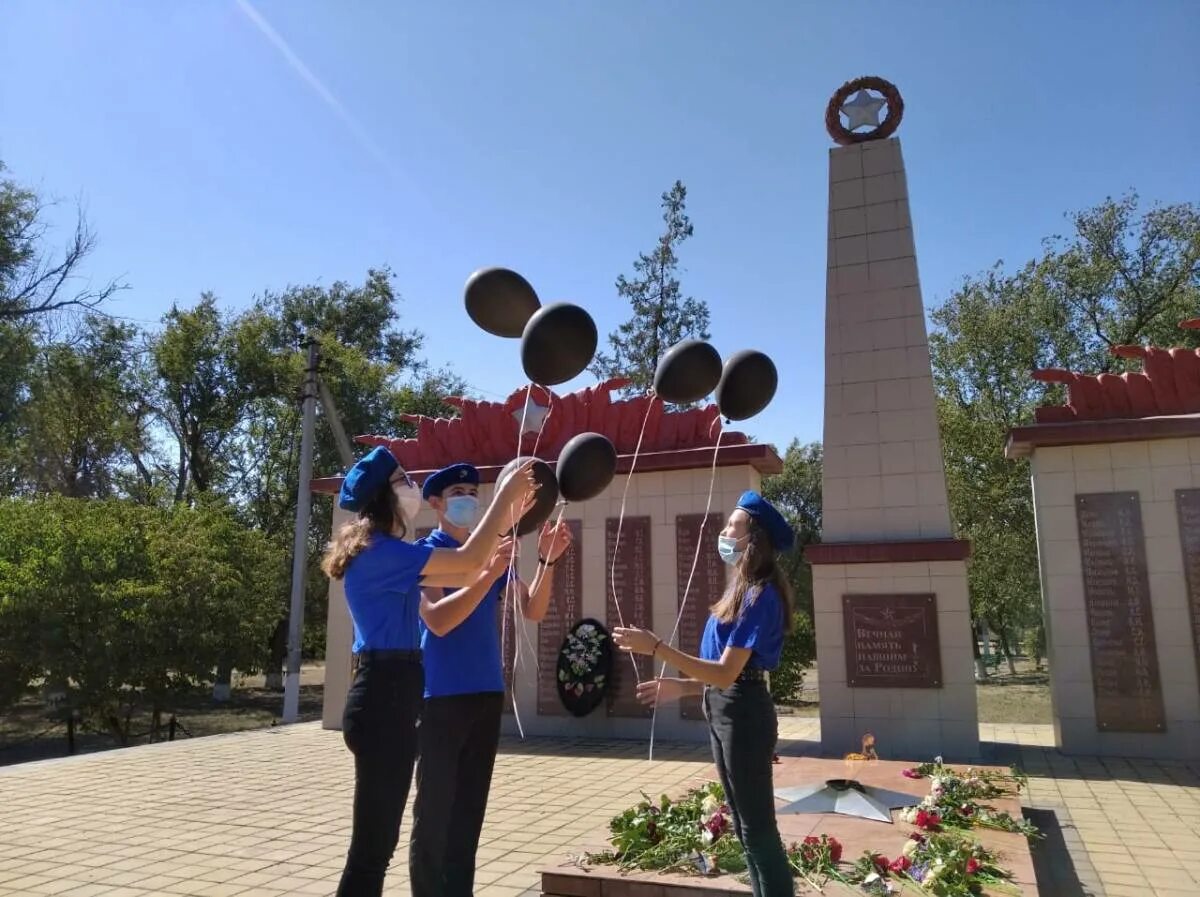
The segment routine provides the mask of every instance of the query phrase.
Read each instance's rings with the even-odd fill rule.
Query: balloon
[[[539,528],[550,516],[558,500],[558,485],[553,471],[547,463],[535,458],[533,466],[534,477],[539,486],[534,504],[517,523],[516,536],[523,536]],[[519,465],[529,459],[525,457],[518,457],[506,465],[499,474],[496,487],[498,491]],[[511,527],[505,531],[506,536],[511,531]]]
[[[688,339],[675,344],[660,359],[654,375],[654,389],[657,396],[666,402],[688,404],[698,401],[713,391],[721,378],[722,370],[720,355],[712,346],[702,340]]]
[[[716,401],[721,414],[729,420],[740,421],[752,417],[767,407],[776,392],[778,381],[777,368],[768,356],[756,350],[743,350],[730,357],[726,362],[715,392]]]
[[[541,308],[530,317],[524,328],[521,344],[521,359],[525,373],[531,382],[545,386],[561,384],[580,374],[592,360],[598,343],[597,329],[590,315],[581,307],[567,303],[555,303]]]
[[[528,319],[540,308],[540,301],[532,286],[519,274],[509,269],[494,267],[477,270],[468,278],[464,293],[466,309],[472,321],[486,331],[495,335],[508,338],[520,338]]]
[[[589,432],[576,435],[561,450],[557,464],[557,474],[558,486],[561,497],[570,502],[586,501],[596,497],[608,487],[615,474],[617,458],[617,453],[611,441],[601,434]]]

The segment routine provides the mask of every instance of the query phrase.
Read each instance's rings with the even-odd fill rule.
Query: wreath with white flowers
[[[595,619],[586,618],[575,624],[564,639],[559,653],[556,676],[558,693],[563,706],[573,715],[579,717],[588,715],[603,701],[610,681],[612,658],[611,638],[605,627]]]

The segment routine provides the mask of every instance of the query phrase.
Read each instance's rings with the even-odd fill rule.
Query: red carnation
[[[974,812],[974,808],[969,804],[965,804],[960,808],[960,812],[965,816],[971,816]]]
[[[918,843],[919,844],[924,844],[926,840],[925,836],[919,832],[914,832],[910,834],[909,839]]]
[[[902,771],[902,775],[907,778],[914,779],[919,779],[923,776],[915,769],[909,768]]]
[[[878,854],[871,856],[872,862],[878,872],[885,875],[888,871],[890,866],[890,862],[886,856]]]
[[[973,857],[968,860],[966,870],[968,875],[973,875],[977,873],[981,867],[980,861]]]
[[[840,862],[843,852],[843,847],[835,838],[831,837],[828,840],[830,853],[830,857],[833,863],[837,863]]]
[[[907,871],[912,865],[910,860],[907,857],[901,856],[891,862],[888,867],[891,872],[896,873],[902,873]]]
[[[915,822],[919,828],[929,831],[936,831],[940,825],[941,821],[939,814],[923,810],[919,810],[916,816]]]

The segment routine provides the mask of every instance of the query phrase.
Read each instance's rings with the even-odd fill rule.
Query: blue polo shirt
[[[727,647],[750,649],[752,653],[746,664],[746,669],[774,670],[779,664],[785,635],[782,603],[778,592],[772,584],[766,584],[755,594],[747,593],[738,619],[727,623],[721,622],[713,615],[708,619],[701,641],[701,660],[719,660]]]
[[[408,542],[393,536],[378,534],[372,536],[370,544],[350,561],[344,576],[344,588],[355,635],[353,653],[365,650],[414,650],[420,647],[419,620],[419,577],[433,550],[431,546]]]
[[[431,698],[467,694],[504,692],[500,634],[497,619],[498,602],[509,575],[505,572],[494,584],[470,615],[460,624],[444,636],[437,636],[421,622],[421,643],[425,673],[425,698]],[[454,537],[439,528],[421,540],[420,544],[441,548],[455,548],[460,544]],[[445,589],[444,594],[451,594],[458,589]]]

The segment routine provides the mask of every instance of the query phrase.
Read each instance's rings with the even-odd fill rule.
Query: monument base
[[[640,897],[651,894],[657,897],[713,897],[717,895],[750,893],[749,887],[734,876],[646,872],[622,873],[617,866],[588,864],[582,857],[610,849],[605,820],[599,820],[595,834],[564,856],[562,864],[544,869],[540,880],[543,897]],[[868,850],[892,858],[899,856],[914,827],[898,821],[898,811],[893,811],[891,823],[838,814],[787,813],[783,801],[778,801],[778,823],[785,846],[800,842],[807,836],[828,835],[843,844],[843,869]],[[1011,885],[1024,897],[1036,897],[1038,890],[1028,842],[1024,835],[981,828],[971,830],[977,841],[1002,858],[1001,862],[1012,874]],[[930,781],[905,778],[901,772],[913,763],[878,761],[853,768],[853,777],[867,788],[912,795],[914,804],[929,793]],[[775,787],[784,791],[814,781],[834,780],[848,776],[846,761],[784,757],[775,768]],[[1022,810],[1016,797],[990,799],[986,803],[1019,819]],[[695,788],[715,778],[715,770],[689,784]],[[852,892],[830,881],[824,890],[828,893]],[[802,879],[796,880],[799,894],[812,892]]]
[[[909,559],[916,549],[942,552],[942,543],[875,543],[871,562],[862,562],[863,550],[813,558],[815,623],[820,689],[822,753],[837,755],[859,750],[865,735],[873,735],[881,758],[919,757],[926,761],[939,754],[960,763],[979,759],[977,705],[965,560]]]

